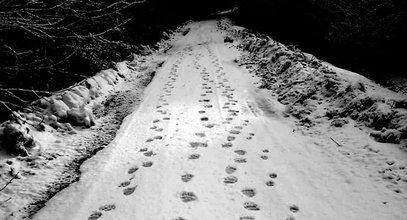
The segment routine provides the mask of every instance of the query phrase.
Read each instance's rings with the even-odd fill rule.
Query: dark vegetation
[[[210,0],[199,2],[187,0],[52,0],[0,0],[0,122],[9,114],[9,109],[20,109],[27,106],[31,101],[78,82],[102,69],[110,67],[112,62],[130,58],[132,53],[137,53],[139,44],[152,45],[164,37],[163,32],[173,28],[189,19],[208,19],[217,11],[238,6],[239,10],[232,15],[233,19],[243,26],[268,34],[273,38],[284,43],[297,45],[303,50],[314,54],[320,58],[349,69],[367,74],[384,83],[389,73],[403,73],[403,56],[398,54],[406,51],[407,9],[407,0],[249,0],[226,0],[222,1]]]
[[[47,1],[27,0],[1,0],[0,5],[0,72],[1,76],[0,89],[0,116],[5,117],[9,109],[18,109],[24,107],[32,100],[73,84],[85,78],[96,71],[109,66],[109,62],[119,60],[129,55],[132,49],[129,33],[124,30],[131,21],[130,13],[135,6],[144,3],[127,0],[116,1],[112,0],[99,1],[77,0],[52,0]]]
[[[381,83],[386,83],[390,74],[400,75],[405,72],[403,51],[407,50],[407,0],[401,0],[273,0],[251,0],[241,2],[240,8],[234,16],[235,20],[243,26],[254,29],[261,32],[266,33],[274,39],[287,44],[294,44],[304,51],[312,53],[318,57],[334,64],[366,75]]]
[[[123,60],[130,57],[132,53],[137,53],[139,45],[143,44],[152,45],[164,37],[163,32],[173,28],[191,18],[201,19],[210,14],[220,6],[215,0],[208,1],[204,4],[198,6],[195,1],[179,0],[65,0],[0,0],[0,122],[8,117],[10,109],[15,110],[25,108],[32,101],[53,92],[67,87],[78,82],[102,69],[110,67],[113,62]]]

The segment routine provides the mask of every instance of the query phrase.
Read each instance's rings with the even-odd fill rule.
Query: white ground
[[[144,101],[136,111],[127,117],[114,141],[82,166],[81,180],[53,197],[33,219],[135,219],[139,220],[178,219],[196,220],[229,219],[260,219],[404,219],[407,214],[407,201],[405,195],[392,192],[381,179],[374,179],[375,170],[357,160],[351,160],[343,151],[352,149],[338,150],[329,139],[322,137],[325,141],[298,133],[290,120],[280,116],[279,105],[263,104],[268,99],[255,89],[254,78],[243,68],[238,67],[233,61],[241,53],[229,44],[223,43],[223,34],[217,30],[215,21],[190,23],[190,33],[176,40],[168,55],[166,62],[147,89]],[[338,136],[354,135],[356,139],[369,139],[365,133],[338,131]],[[406,155],[394,150],[388,156],[396,156],[402,161]]]

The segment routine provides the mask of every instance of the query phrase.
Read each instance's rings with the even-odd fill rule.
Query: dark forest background
[[[180,24],[190,19],[197,20],[213,18],[213,14],[218,11],[238,7],[237,11],[229,15],[237,24],[262,32],[283,43],[296,45],[300,49],[314,54],[319,58],[348,69],[367,75],[385,85],[390,74],[402,75],[405,71],[403,64],[407,47],[407,0],[223,0],[192,1],[188,0],[30,0],[0,0],[0,115],[6,115],[7,108],[18,109],[24,107],[33,100],[78,82],[102,69],[111,67],[113,63],[130,57],[132,53],[137,53],[139,44],[153,45],[165,36],[163,32],[173,29]]]
[[[249,1],[242,1],[240,9],[233,18],[244,26],[266,33],[276,40],[289,44],[297,45],[302,50],[313,54],[322,59],[341,67],[355,71],[368,76],[381,83],[386,83],[390,74],[397,75],[405,74],[403,50],[404,52],[407,48],[407,0],[278,0],[251,0]]]

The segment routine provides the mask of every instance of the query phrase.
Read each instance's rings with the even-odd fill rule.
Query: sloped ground
[[[1,148],[0,161],[1,159],[0,186],[4,186],[9,183],[0,193],[0,219],[22,219],[30,216],[44,206],[44,203],[61,190],[79,179],[80,175],[79,166],[86,160],[108,145],[114,138],[124,118],[136,109],[143,98],[143,92],[154,76],[156,69],[164,62],[158,54],[169,46],[163,41],[154,55],[135,56],[134,60],[118,63],[116,69],[105,70],[59,94],[44,98],[33,103],[39,110],[32,113],[20,113],[24,122],[24,127],[29,130],[29,135],[35,140],[32,147],[23,148],[23,154],[13,149],[5,149],[6,142],[0,143]],[[11,153],[20,154],[16,156]]]
[[[300,125],[310,127],[321,122],[320,118],[328,118],[332,126],[341,127],[351,119],[373,129],[370,134],[380,142],[389,143],[400,143],[401,139],[407,139],[407,96],[403,94],[398,94],[385,89],[363,77],[348,71],[341,70],[317,59],[311,55],[305,53],[293,47],[287,47],[267,37],[254,35],[245,30],[233,32],[239,38],[243,38],[240,48],[247,53],[240,59],[240,64],[247,64],[258,77],[262,78],[260,87],[269,89],[277,96],[277,100],[288,107],[287,112],[297,118]]]
[[[238,47],[242,52],[242,56],[234,61],[240,65],[246,67],[258,81],[256,83],[257,87],[265,91],[275,100],[285,105],[284,117],[294,117],[296,127],[292,132],[298,132],[322,141],[330,140],[332,145],[337,146],[340,153],[372,171],[369,177],[373,177],[374,181],[385,181],[388,189],[398,194],[406,192],[407,172],[405,167],[407,144],[406,138],[407,114],[407,95],[401,90],[397,93],[385,88],[358,74],[334,66],[318,59],[312,55],[301,51],[291,46],[286,46],[265,36],[240,27],[232,26],[229,21],[223,20],[218,26],[240,41]]]
[[[166,62],[156,73],[138,109],[125,119],[114,141],[81,166],[81,179],[56,195],[35,215],[35,219],[251,219],[403,219],[406,215],[406,153],[399,149],[401,144],[380,143],[368,136],[375,124],[352,114],[375,113],[377,108],[369,110],[373,105],[388,105],[388,98],[400,104],[405,97],[386,90],[358,75],[330,67],[309,55],[290,49],[269,39],[250,34],[242,28],[233,26],[226,22],[205,21],[190,23],[174,43],[164,58]],[[382,123],[387,131],[394,129],[396,140],[403,142],[404,137],[399,123],[391,122],[402,114]],[[382,102],[369,98],[373,104],[364,105],[364,98],[374,93],[386,99]],[[389,110],[402,112],[398,105]],[[334,109],[332,117],[328,117],[327,113]],[[361,82],[348,86],[355,79]],[[372,121],[377,121],[373,114]]]

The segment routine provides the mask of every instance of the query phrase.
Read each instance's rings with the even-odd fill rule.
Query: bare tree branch
[[[8,181],[7,182],[1,189],[0,187],[0,192],[4,190],[8,185],[12,183],[13,180],[17,178],[17,177],[20,172],[19,170],[13,177],[12,175],[12,178]]]

